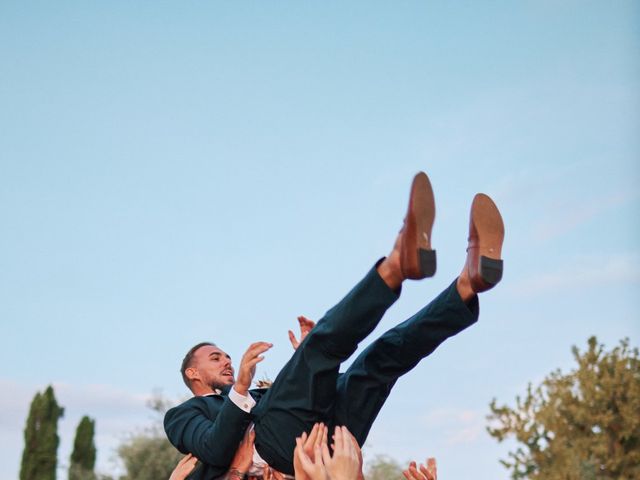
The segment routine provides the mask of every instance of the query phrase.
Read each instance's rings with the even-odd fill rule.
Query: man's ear
[[[187,367],[189,368],[185,369],[185,374],[187,378],[191,381],[198,379],[200,379],[200,377],[198,369],[194,367]]]

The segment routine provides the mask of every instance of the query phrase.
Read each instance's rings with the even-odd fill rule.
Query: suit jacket
[[[252,415],[242,410],[231,401],[225,391],[220,395],[194,397],[166,412],[164,419],[164,428],[170,442],[181,452],[194,454],[202,463],[191,475],[189,479],[206,480],[212,480],[225,474],[229,467],[241,440],[248,426],[252,420]],[[258,402],[266,390],[262,389],[249,390],[253,398]]]

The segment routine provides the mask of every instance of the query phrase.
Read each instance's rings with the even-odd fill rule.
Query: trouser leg
[[[388,331],[363,351],[345,373],[338,379],[334,424],[346,426],[356,438],[362,446],[374,421],[397,379],[417,365],[419,361],[430,354],[446,339],[455,335],[477,321],[479,312],[477,296],[467,305],[460,299],[455,281],[428,305],[409,319]]]
[[[254,409],[256,437],[256,447],[263,458],[278,470],[293,474],[292,462],[295,438],[305,431],[309,431],[315,422],[322,421],[329,422],[333,416],[336,394],[338,371],[340,364],[356,350],[358,343],[376,327],[384,313],[399,296],[388,287],[374,268],[337,305],[327,312],[298,348],[274,381],[272,386]]]

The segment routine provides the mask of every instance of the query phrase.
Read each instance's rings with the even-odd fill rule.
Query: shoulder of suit
[[[224,402],[224,397],[217,395],[212,395],[210,396],[196,396],[189,399],[180,404],[169,409],[165,414],[165,418],[190,410],[209,410],[218,406]]]
[[[192,397],[178,405],[173,407],[166,412],[168,413],[177,410],[181,410],[193,408],[206,408],[212,405],[218,405],[224,402],[225,398],[229,398],[227,394],[223,393],[224,394],[215,394],[203,396],[196,396]],[[268,388],[258,388],[249,390],[252,396],[260,398],[268,391]]]

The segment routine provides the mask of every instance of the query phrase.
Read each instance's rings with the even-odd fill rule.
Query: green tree
[[[176,465],[182,456],[169,442],[164,435],[159,432],[148,431],[133,436],[118,448],[118,454],[125,466],[126,474],[120,480],[149,480],[168,479]]]
[[[132,435],[118,447],[117,453],[124,466],[126,473],[120,480],[149,480],[168,479],[171,473],[182,456],[170,443],[167,439],[162,426],[162,419],[167,409],[171,407],[171,403],[158,392],[154,392],[153,396],[148,403],[148,407],[155,412],[153,425]]]
[[[25,444],[21,463],[20,480],[55,480],[56,476],[57,456],[57,451],[59,443],[59,437],[57,433],[58,419],[63,416],[64,409],[57,404],[52,386],[48,386],[44,393],[37,392],[31,404],[29,414],[24,432]]]
[[[94,443],[95,421],[87,416],[83,416],[77,428],[75,437],[73,450],[70,458],[69,475],[69,480],[94,480],[96,477],[94,471],[96,456],[96,448]]]
[[[382,480],[403,479],[403,469],[397,461],[386,455],[375,455],[373,459],[366,463],[364,472],[366,480]]]
[[[630,350],[628,339],[623,340],[611,352],[606,352],[595,337],[590,337],[586,352],[580,352],[577,347],[571,348],[578,367],[565,375],[559,369],[553,372],[535,389],[529,384],[525,398],[517,397],[515,407],[498,406],[495,399],[490,403],[491,413],[487,418],[492,422],[487,432],[500,441],[513,435],[519,444],[518,449],[509,453],[509,459],[500,462],[511,472],[511,479],[555,479],[572,480],[640,478],[640,361],[637,347]]]

